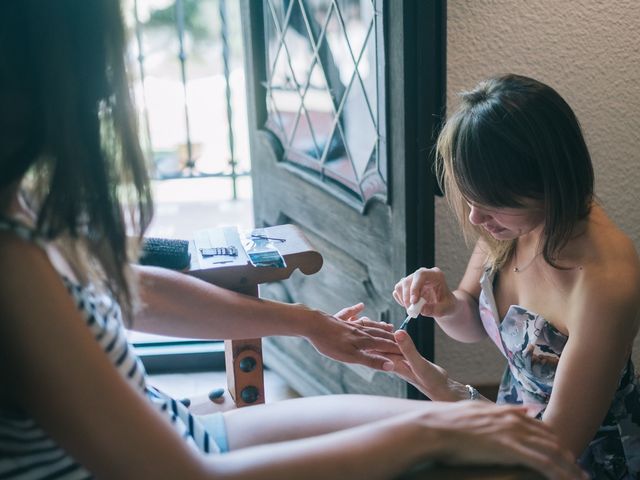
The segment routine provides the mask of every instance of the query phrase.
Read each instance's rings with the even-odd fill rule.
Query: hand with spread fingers
[[[436,408],[422,415],[418,415],[416,421],[441,434],[440,448],[437,457],[440,462],[453,465],[522,465],[533,469],[550,479],[585,479],[590,478],[580,468],[569,451],[565,448],[560,447],[557,437],[548,426],[539,421],[527,416],[526,408],[521,406],[501,406],[486,402],[465,401],[456,403],[435,404]]]
[[[309,323],[309,331],[304,335],[319,352],[329,357],[343,362],[360,364],[377,369],[382,369],[384,364],[389,363],[391,355],[399,356],[400,352],[392,331],[393,326],[387,323],[373,321],[366,317],[358,316],[364,309],[364,304],[360,303],[340,310],[333,317],[321,312],[316,312],[323,316],[322,320]]]

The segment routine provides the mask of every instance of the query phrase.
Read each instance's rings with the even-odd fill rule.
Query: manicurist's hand
[[[414,386],[432,400],[445,401],[457,401],[469,398],[469,393],[466,386],[454,380],[450,379],[446,370],[423,357],[418,351],[408,333],[403,330],[398,330],[393,334],[399,348],[399,353],[395,355],[392,351],[385,356],[390,360],[383,365],[383,370],[393,372]]]
[[[319,352],[336,360],[348,363],[356,363],[381,370],[383,365],[389,361],[389,354],[400,354],[392,330],[392,326],[383,322],[377,322],[364,317],[357,316],[365,309],[362,303],[342,309],[333,316],[319,311],[311,311],[303,306],[299,306],[316,316],[309,324],[309,330],[304,336],[310,341]]]
[[[393,292],[393,296],[396,301],[406,309],[412,304],[417,303],[421,297],[427,300],[421,310],[420,314],[424,316],[436,317],[445,316],[453,312],[455,306],[456,298],[448,286],[443,272],[438,267],[432,268],[421,268],[417,270],[412,274],[402,279],[396,284]]]
[[[539,472],[547,478],[556,480],[583,479],[589,478],[577,465],[574,457],[565,449],[560,447],[557,437],[545,424],[526,415],[526,408],[519,406],[500,406],[486,402],[467,401],[447,404],[422,415],[419,421],[423,422],[426,428],[435,429],[438,433],[439,450],[436,458],[445,463],[454,465],[467,464],[526,466]]]

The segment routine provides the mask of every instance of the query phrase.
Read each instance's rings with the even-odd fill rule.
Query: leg
[[[440,404],[434,402],[368,395],[325,395],[327,396],[307,397],[227,411],[224,415],[230,450],[268,443],[304,438],[332,432],[387,418],[416,409],[438,409]]]

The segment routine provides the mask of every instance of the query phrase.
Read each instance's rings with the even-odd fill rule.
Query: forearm
[[[151,333],[196,338],[223,338],[227,339],[260,337],[271,335],[304,335],[314,311],[296,306],[264,300],[226,290],[187,275],[156,267],[135,267],[139,277],[140,306],[133,323],[134,329]]]
[[[447,335],[456,340],[466,343],[473,343],[482,340],[486,335],[479,316],[478,302],[473,296],[462,290],[458,289],[453,292],[455,299],[453,306],[447,314],[434,318],[438,324]]]
[[[440,435],[436,430],[429,431],[411,422],[404,421],[397,417],[393,419],[325,435],[295,441],[250,448],[213,458],[211,466],[217,478],[230,479],[246,479],[259,477],[263,480],[287,478],[304,478],[308,480],[332,478],[343,478],[369,480],[394,478],[415,465],[436,457],[441,447]]]

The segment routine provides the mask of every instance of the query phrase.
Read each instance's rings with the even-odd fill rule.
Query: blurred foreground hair
[[[131,235],[141,237],[152,216],[152,203],[146,166],[139,144],[134,111],[132,107],[124,60],[125,36],[119,2],[115,0],[20,0],[3,3],[0,18],[0,143],[6,146],[0,149],[0,189],[5,191],[22,180],[22,192],[37,218],[37,228],[40,234],[64,247],[81,279],[94,281],[114,294],[126,312],[130,313],[133,297],[128,266],[127,227]],[[123,204],[129,214],[125,221]]]

